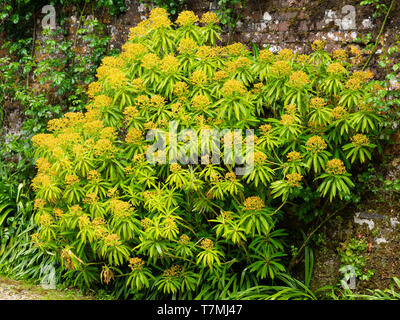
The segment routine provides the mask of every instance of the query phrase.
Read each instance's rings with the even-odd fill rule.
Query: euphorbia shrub
[[[293,206],[301,206],[305,192],[318,194],[321,203],[349,196],[354,185],[350,171],[352,164],[362,163],[371,158],[371,151],[380,128],[380,117],[371,102],[375,91],[370,71],[350,71],[351,62],[345,51],[326,52],[322,41],[314,41],[312,55],[299,55],[286,48],[275,55],[266,49],[252,55],[243,44],[237,43],[225,46],[216,46],[219,29],[216,14],[206,12],[200,20],[193,12],[183,11],[173,25],[164,9],[153,9],[149,18],[131,29],[130,39],[123,47],[120,56],[105,58],[98,70],[98,81],[89,85],[88,93],[91,99],[85,113],[68,113],[63,118],[49,121],[47,134],[36,135],[32,140],[36,148],[38,173],[32,184],[36,192],[36,220],[40,227],[33,237],[35,243],[61,261],[69,277],[80,285],[101,281],[119,288],[119,294],[150,298],[173,295],[180,298],[225,298],[230,294],[258,284],[262,278],[269,281],[285,271],[284,231],[276,227],[278,219]],[[240,176],[235,173],[236,164],[150,163],[145,156],[152,142],[145,139],[146,132],[152,128],[169,133],[169,121],[176,121],[179,130],[190,128],[200,134],[201,129],[255,129],[255,135],[245,138],[254,141],[254,169]]]

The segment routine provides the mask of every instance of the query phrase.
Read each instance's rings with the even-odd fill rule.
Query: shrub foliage
[[[193,12],[183,11],[173,24],[164,9],[155,8],[149,18],[131,29],[130,37],[119,56],[104,58],[97,72],[98,81],[89,85],[88,94],[91,98],[85,113],[69,113],[48,123],[48,133],[36,135],[32,140],[36,149],[38,172],[32,183],[36,196],[35,205],[38,230],[32,237],[35,244],[62,263],[68,276],[81,286],[99,282],[117,286],[120,294],[134,297],[225,298],[234,293],[258,285],[261,279],[272,280],[284,272],[287,264],[285,249],[285,231],[278,227],[279,219],[290,209],[297,210],[306,197],[314,196],[316,205],[339,199],[348,199],[354,186],[351,173],[352,165],[359,165],[370,159],[380,128],[380,114],[373,104],[374,94],[380,89],[373,83],[371,72],[351,70],[352,62],[345,51],[326,52],[322,41],[314,41],[311,55],[299,55],[286,48],[275,54],[267,49],[251,54],[241,42],[217,47],[219,36],[218,17],[212,13],[206,13],[200,19]],[[190,127],[200,135],[201,129],[254,129],[255,134],[245,139],[254,139],[254,170],[236,176],[234,164],[149,163],[145,155],[153,141],[145,140],[146,131],[154,128],[169,135],[169,121],[176,121],[179,130]]]

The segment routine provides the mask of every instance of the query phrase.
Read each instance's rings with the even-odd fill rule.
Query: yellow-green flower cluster
[[[130,121],[136,118],[139,114],[139,112],[136,107],[132,106],[127,106],[123,112],[123,113],[125,117],[126,121]]]
[[[270,63],[274,60],[274,56],[272,52],[270,50],[266,49],[262,50],[259,53],[258,59],[266,63]]]
[[[370,142],[368,137],[362,134],[355,134],[351,139],[352,143],[356,149],[358,149],[365,146],[369,146]]]
[[[196,15],[191,11],[182,11],[178,16],[177,20],[175,21],[178,25],[183,26],[191,25],[199,21],[199,19],[197,15]]]
[[[315,40],[311,45],[313,51],[322,50],[324,50],[326,43],[324,40]]]
[[[52,226],[54,221],[53,217],[49,214],[46,213],[41,215],[39,220],[41,225],[47,227]]]
[[[294,56],[294,54],[292,50],[290,49],[285,48],[285,49],[280,50],[277,55],[276,59],[279,60],[291,60]]]
[[[337,62],[330,64],[327,69],[327,72],[331,74],[345,74],[346,72],[346,70],[341,63]]]
[[[140,130],[135,128],[131,128],[128,132],[126,136],[125,140],[127,144],[141,144],[143,140],[143,132]]]
[[[207,12],[202,15],[200,22],[207,25],[214,24],[215,24],[219,23],[219,19],[217,15],[213,12]]]
[[[195,110],[198,111],[203,111],[207,110],[211,103],[207,96],[203,95],[196,95],[192,100],[192,104]]]
[[[293,87],[298,88],[302,88],[310,83],[310,80],[307,75],[304,71],[297,71],[293,73],[292,73],[289,78],[288,84]]]
[[[185,245],[189,243],[190,241],[190,237],[185,234],[183,234],[180,236],[179,243],[180,243]]]
[[[302,180],[303,176],[301,174],[297,173],[290,173],[292,174],[287,174],[286,177],[288,184],[291,187],[300,187],[300,181]]]
[[[197,85],[201,86],[205,85],[208,81],[209,80],[207,75],[205,72],[201,70],[196,70],[198,71],[194,71],[191,75],[191,83]]]
[[[314,109],[322,109],[326,104],[325,100],[323,98],[317,97],[315,97],[310,100],[310,107]]]
[[[80,181],[79,177],[73,174],[71,175],[67,175],[65,178],[65,184],[69,187],[70,187],[80,182]]]
[[[142,270],[145,263],[141,258],[134,257],[134,258],[129,259],[129,268],[133,271],[137,271]]]
[[[109,234],[104,238],[104,242],[107,247],[117,247],[121,245],[122,243],[119,236],[116,234]]]
[[[257,165],[261,165],[265,163],[267,159],[267,157],[264,153],[260,151],[256,151],[255,153],[254,151],[254,163]]]
[[[163,72],[168,73],[176,73],[178,70],[180,65],[178,60],[174,55],[170,54],[168,54],[161,60],[161,64],[160,68]]]
[[[280,123],[285,126],[293,125],[295,122],[295,120],[293,116],[289,114],[283,114],[281,117]]]
[[[332,175],[341,175],[346,173],[346,169],[342,160],[338,159],[333,159],[329,161],[328,161],[326,165],[325,172]]]
[[[346,61],[347,59],[347,54],[345,50],[343,49],[336,49],[332,51],[332,58],[336,60],[342,61]]]
[[[224,84],[221,90],[225,95],[227,95],[242,94],[240,95],[246,94],[247,91],[246,90],[242,82],[232,79],[231,80],[227,80]]]
[[[144,56],[142,59],[142,66],[146,69],[153,69],[157,68],[160,64],[160,60],[158,56],[156,54],[152,53],[149,53],[145,55]]]
[[[228,181],[233,181],[237,180],[237,177],[235,173],[233,172],[227,172],[225,175],[225,179]]]
[[[287,154],[287,161],[290,162],[298,162],[302,160],[302,157],[300,153],[296,151],[292,151]]]
[[[273,127],[269,124],[263,124],[265,125],[261,125],[260,128],[259,128],[262,135],[267,135],[271,132],[272,128]]]
[[[191,38],[183,38],[180,42],[178,47],[177,50],[182,54],[194,54],[196,51],[198,47],[197,43]]]
[[[332,111],[333,119],[338,120],[342,118],[346,115],[348,114],[348,113],[345,107],[341,106],[338,106],[332,109]]]
[[[206,239],[202,240],[200,244],[201,248],[205,250],[209,250],[213,248],[214,246],[214,242],[210,239]]]
[[[274,75],[279,76],[290,76],[292,69],[289,61],[285,60],[279,60],[281,61],[276,61],[272,64],[271,71]]]
[[[171,164],[170,167],[170,171],[173,173],[179,172],[182,168],[179,164]]]

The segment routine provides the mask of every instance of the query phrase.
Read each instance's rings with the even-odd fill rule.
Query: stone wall
[[[240,41],[250,46],[254,43],[262,47],[270,46],[271,51],[276,51],[282,48],[292,48],[299,52],[308,52],[312,41],[316,39],[325,39],[328,44],[328,48],[339,47],[353,42],[356,38],[371,32],[376,36],[381,26],[382,19],[375,21],[372,16],[374,9],[370,6],[360,6],[358,0],[271,0],[267,1],[255,0],[243,1],[237,11],[241,13],[242,17],[238,22],[231,41]],[[112,37],[112,47],[119,47],[127,40],[130,28],[134,26],[140,21],[147,18],[148,14],[152,7],[150,3],[143,3],[136,0],[126,0],[126,12],[117,17],[110,17],[99,11],[97,17],[103,23],[107,25],[108,31]],[[396,1],[385,30],[384,39],[393,40],[400,31],[400,1]],[[217,1],[188,0],[185,9],[192,10],[199,15],[211,10],[217,9]],[[77,21],[77,17],[72,15],[70,21],[72,30]],[[223,41],[227,41],[227,34],[223,34]],[[75,8],[70,8],[72,13]],[[37,31],[40,33],[40,26]]]
[[[269,45],[272,51],[290,47],[299,52],[308,52],[312,41],[316,39],[326,39],[329,47],[338,47],[352,42],[356,38],[371,32],[376,36],[383,21],[376,21],[372,18],[373,8],[369,6],[359,6],[360,1],[352,0],[271,0],[267,1],[255,0],[249,0],[242,4],[243,8],[237,9],[242,15],[233,34],[232,41],[239,41],[251,45],[255,43],[261,47]],[[152,6],[132,0],[127,0],[127,11],[108,25],[109,29],[114,38],[113,45],[118,46],[128,38],[129,28],[137,24],[140,20],[145,19]],[[387,24],[385,37],[393,40],[400,30],[400,15],[395,13],[400,13],[400,0],[395,5]],[[204,12],[217,9],[217,1],[192,0],[187,2],[186,9],[191,10],[200,15]],[[227,41],[227,34],[222,38]]]

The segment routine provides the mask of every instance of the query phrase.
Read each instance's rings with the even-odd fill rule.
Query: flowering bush
[[[381,119],[376,108],[371,102],[375,94],[371,72],[351,71],[346,52],[332,54],[325,51],[323,42],[315,41],[312,55],[298,55],[285,48],[276,55],[265,49],[254,56],[240,43],[216,47],[219,32],[218,17],[209,12],[199,19],[193,12],[183,11],[173,25],[164,9],[152,10],[149,18],[131,29],[130,37],[119,56],[105,58],[97,73],[98,81],[89,85],[88,94],[91,98],[85,113],[69,113],[48,123],[48,133],[36,135],[32,140],[36,148],[38,174],[32,182],[36,195],[36,221],[40,227],[32,240],[42,249],[53,253],[56,260],[61,261],[76,284],[87,285],[100,280],[108,284],[112,282],[123,296],[155,298],[172,295],[181,298],[226,298],[230,294],[258,284],[261,279],[273,279],[286,270],[284,231],[277,226],[279,218],[293,206],[302,203],[304,191],[317,193],[324,201],[348,197],[353,186],[350,171],[352,164],[366,161],[375,145],[380,128]],[[252,168],[238,175],[236,163],[208,163],[208,157],[199,164],[190,162],[152,163],[146,157],[153,142],[146,139],[146,131],[156,129],[170,141],[169,121],[176,121],[179,130],[190,128],[200,135],[202,129],[253,129],[255,134],[246,137],[246,142],[254,142],[254,151],[249,158],[246,149],[239,155],[249,164],[254,159]],[[187,140],[178,141],[180,148]]]

